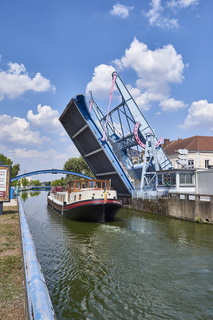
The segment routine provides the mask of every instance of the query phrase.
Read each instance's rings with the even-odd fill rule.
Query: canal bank
[[[1,287],[0,294],[1,298],[0,303],[0,319],[4,320],[17,320],[32,319],[36,320],[45,319],[51,320],[56,319],[46,284],[39,261],[38,261],[36,249],[34,243],[28,224],[21,199],[18,196],[18,199],[13,199],[9,202],[3,204],[3,213],[0,217],[0,289]]]
[[[17,200],[13,200],[8,203],[3,203],[3,215],[0,215],[0,285],[0,319],[11,320],[24,320],[24,306],[25,292],[22,260],[21,243],[20,229],[18,207]]]
[[[176,218],[196,222],[200,222],[213,224],[213,195],[196,195],[171,193],[166,197],[160,197],[156,199],[152,199],[132,198],[132,202],[125,207],[135,210],[152,213],[159,215],[163,215],[168,216],[172,218]]]

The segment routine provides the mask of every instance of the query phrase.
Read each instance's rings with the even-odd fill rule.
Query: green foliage
[[[68,159],[64,165],[64,170],[71,171],[78,173],[80,173],[91,177],[95,177],[94,176],[92,172],[82,157],[75,157],[77,158],[72,158]],[[80,179],[82,178],[74,175],[68,175],[67,180]]]
[[[20,169],[20,165],[18,164],[16,164],[12,166],[11,173],[12,178],[16,177],[17,176]]]
[[[30,184],[36,186],[40,186],[41,184],[42,183],[38,180],[31,180]]]
[[[11,186],[15,187],[16,186],[20,186],[20,181],[18,180],[16,180],[12,182],[11,185]]]
[[[1,162],[5,165],[11,165],[14,163],[11,161],[12,160],[8,158],[2,154],[0,154],[0,162]]]
[[[23,186],[26,187],[28,184],[28,180],[26,178],[22,178],[21,181]]]
[[[51,182],[51,186],[55,187],[56,186],[62,186],[64,183],[64,179],[57,179]]]
[[[10,165],[11,167],[11,178],[12,178],[16,177],[20,169],[20,165],[18,164],[13,165],[13,161],[5,156],[3,155],[5,154],[0,154],[0,162],[1,162],[5,165]]]

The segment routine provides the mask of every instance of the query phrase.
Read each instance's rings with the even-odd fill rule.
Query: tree
[[[51,182],[51,186],[55,187],[56,186],[63,186],[64,182],[64,180],[62,179],[57,179]]]
[[[16,177],[17,176],[20,169],[20,165],[18,164],[16,164],[12,166],[11,173],[12,178]]]
[[[38,186],[42,185],[40,184],[42,183],[38,180],[31,180],[31,185]]]
[[[20,165],[18,164],[13,165],[13,161],[5,156],[3,155],[5,154],[0,154],[0,164],[1,162],[5,165],[10,165],[11,167],[11,178],[12,178],[16,177],[20,169]]]
[[[25,177],[21,179],[22,186],[25,187],[28,185],[28,181]]]
[[[64,170],[71,171],[82,174],[92,177],[94,177],[93,173],[92,172],[84,160],[83,157],[75,157],[77,158],[72,158],[68,159],[64,165]],[[81,177],[76,176],[72,175],[71,174],[71,179],[81,179]],[[70,180],[70,175],[68,177]]]

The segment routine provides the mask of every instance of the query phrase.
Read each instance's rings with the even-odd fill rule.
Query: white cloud
[[[162,109],[162,111],[178,111],[178,110],[186,107],[186,106],[183,101],[179,101],[174,99],[175,98],[171,98],[160,102],[160,104],[159,104]]]
[[[3,115],[1,116],[0,117],[0,140],[2,145],[12,144],[31,145],[37,145],[41,144],[46,141],[49,141],[49,138],[45,137],[41,137],[39,132],[37,131],[32,131],[29,126],[30,126],[29,122],[27,122],[24,118],[20,118],[16,117],[13,118],[7,115]]]
[[[152,26],[157,20],[159,20],[160,17],[162,12],[163,12],[163,7],[161,5],[161,0],[152,0],[150,4],[151,8],[147,14],[145,15],[149,18],[149,22]]]
[[[183,106],[181,101],[178,102],[170,98],[170,84],[175,83],[181,83],[184,79],[183,75],[184,65],[182,57],[175,49],[171,44],[155,50],[150,50],[147,45],[139,41],[135,38],[128,49],[125,50],[124,56],[119,59],[114,60],[112,63],[115,67],[104,65],[103,64],[96,67],[91,81],[87,86],[87,91],[92,90],[94,98],[108,98],[109,96],[112,81],[111,75],[115,68],[117,71],[134,70],[137,76],[135,86],[125,83],[128,89],[134,98],[139,107],[143,110],[148,110],[150,107],[152,102],[161,102],[170,99],[170,110],[175,110]],[[166,102],[160,106],[166,108]]]
[[[94,69],[94,71],[93,76],[91,82],[88,83],[86,88],[86,92],[92,91],[94,97],[99,98],[104,98],[109,97],[110,87],[111,89],[112,78],[111,76],[113,72],[115,69],[111,66],[110,66],[102,64],[98,66]]]
[[[161,4],[161,0],[152,0],[150,4],[151,8],[145,15],[149,20],[149,24],[151,25],[155,25],[162,28],[171,28],[178,27],[178,23],[177,19],[172,19],[163,16],[164,9]]]
[[[47,149],[44,151],[40,151],[36,149],[30,149],[22,148],[24,149],[18,148],[14,150],[14,153],[19,159],[24,158],[31,160],[34,158],[35,159],[40,160],[42,159],[43,161],[50,160],[51,158],[50,164],[52,163],[52,159],[58,160],[62,159],[66,159],[66,155],[64,153],[60,153],[55,150],[51,148]]]
[[[198,129],[213,130],[213,103],[210,103],[206,100],[200,100],[192,103],[188,111],[188,114],[181,128],[187,129],[191,128]]]
[[[9,97],[10,99],[14,99],[18,97],[26,92],[30,90],[37,92],[45,92],[50,90],[55,91],[55,88],[48,79],[44,78],[40,73],[36,73],[36,74],[32,79],[26,70],[25,66],[23,64],[13,63],[10,62],[8,65],[9,66],[8,70],[4,71],[0,71],[0,101],[4,99],[5,97]]]
[[[199,4],[199,0],[170,0],[172,1],[168,1],[167,5],[172,8],[176,8],[177,7],[182,8],[186,8],[190,6],[195,6]]]
[[[180,26],[177,19],[171,17],[171,14],[174,14],[174,9],[176,11],[181,9],[185,9],[189,7],[193,7],[199,4],[199,0],[173,0],[167,1],[166,5],[162,5],[162,0],[152,0],[150,3],[150,10],[147,12],[142,12],[148,19],[150,25],[168,29],[172,28],[176,28]],[[168,9],[173,9],[173,11],[172,11]]]
[[[52,132],[59,132],[63,133],[64,131],[61,124],[59,120],[59,113],[57,110],[53,110],[50,106],[44,105],[46,106],[41,106],[40,103],[37,107],[38,114],[34,114],[32,110],[29,110],[27,115],[27,119],[36,127],[42,127],[45,131]]]
[[[118,70],[133,69],[136,73],[138,77],[136,84],[136,88],[128,87],[134,97],[138,105],[144,110],[148,109],[151,101],[160,101],[168,99],[170,94],[170,83],[180,83],[184,80],[183,74],[184,64],[181,55],[177,53],[172,45],[168,45],[152,51],[148,48],[146,44],[140,42],[135,38],[133,42],[131,43],[130,48],[125,50],[125,55],[120,59],[116,59],[114,63]]]
[[[182,73],[184,68],[184,66],[181,55],[177,53],[173,46],[171,45],[164,46],[162,49],[157,49],[153,51],[148,49],[147,45],[139,41],[135,38],[131,44],[129,49],[125,49],[125,55],[120,59],[114,61],[115,65],[122,70],[123,69],[132,68],[137,74],[140,78],[140,85],[145,88],[153,85],[153,83],[158,83],[161,81],[171,83],[177,83],[183,81],[183,77]]]
[[[57,169],[63,169],[64,163],[68,160],[69,156],[66,152],[59,152],[56,150],[51,148],[47,148],[43,151],[37,149],[29,148],[31,149],[23,148],[16,148],[14,149],[9,149],[5,154],[12,160],[14,164],[19,163],[20,165],[20,170],[19,174],[22,174],[26,172],[30,172],[40,170],[56,168]],[[59,175],[45,174],[43,175],[39,175],[32,178],[34,179],[38,179],[41,181],[60,179]]]
[[[124,19],[128,17],[130,13],[134,8],[135,7],[129,7],[118,3],[114,5],[113,4],[113,9],[109,12],[113,15],[118,16]]]

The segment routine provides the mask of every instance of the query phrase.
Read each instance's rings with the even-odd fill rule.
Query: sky
[[[213,66],[213,43],[212,39],[213,21],[213,0],[126,0],[118,2],[114,1],[82,0],[17,0],[0,0],[0,153],[13,160],[13,164],[20,163],[20,173],[52,168],[63,169],[64,163],[70,158],[80,156],[58,119],[71,99],[78,94],[85,94],[88,102],[89,98],[88,91],[92,90],[94,100],[103,108],[107,109],[111,85],[111,72],[116,70],[129,90],[141,110],[158,137],[172,140],[198,135],[209,136],[213,135],[213,92],[212,88]],[[55,174],[48,179],[57,179]],[[42,176],[34,178],[42,181]],[[115,105],[119,101],[112,101]]]

